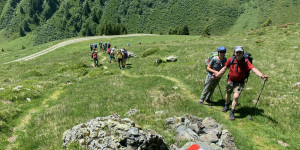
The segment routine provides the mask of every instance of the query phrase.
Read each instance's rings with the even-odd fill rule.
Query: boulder
[[[175,117],[167,118],[165,122],[165,126],[166,128],[170,128],[177,132],[177,141],[181,142],[186,141],[192,141],[199,145],[202,149],[233,149],[233,150],[237,149],[234,142],[234,138],[233,138],[231,133],[227,130],[223,130],[223,129],[222,125],[218,124],[214,119],[208,117],[203,120],[200,118],[193,116],[189,115],[185,115],[181,117]],[[181,149],[185,149],[187,147],[191,145],[187,145],[186,147],[182,147]]]
[[[137,57],[137,55],[132,52],[129,52],[128,50],[128,58],[135,57]]]
[[[82,124],[77,125],[68,130],[64,132],[63,137],[63,148],[67,148],[70,143],[74,142],[83,147],[90,149],[151,149],[156,149],[163,150],[168,149],[167,145],[164,141],[163,137],[154,131],[150,130],[144,130],[137,126],[134,122],[127,118],[121,119],[119,115],[115,114],[116,115],[112,115],[105,117],[98,117],[87,122]]]
[[[169,62],[176,62],[177,61],[177,57],[173,56],[170,56],[166,58],[166,61]]]

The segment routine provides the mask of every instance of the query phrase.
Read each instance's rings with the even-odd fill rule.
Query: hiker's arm
[[[220,78],[226,71],[226,70],[229,68],[225,66],[216,74],[216,78]]]
[[[211,68],[213,66],[209,64],[208,63],[207,70],[208,71],[214,74],[218,74],[218,71],[214,70]]]
[[[254,68],[251,70],[258,76],[263,79],[267,81],[268,79],[268,75],[263,75],[258,69]]]

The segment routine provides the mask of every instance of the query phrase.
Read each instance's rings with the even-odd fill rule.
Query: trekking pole
[[[252,120],[253,118],[252,119],[252,114],[256,114],[255,113],[257,104],[258,104],[259,99],[261,95],[266,82],[266,81],[265,79],[261,90],[261,91],[255,104],[255,106],[253,112],[250,116],[250,118],[248,119]]]
[[[218,84],[219,89],[222,99],[223,101],[224,99],[222,95],[221,89],[219,85],[219,82]]]

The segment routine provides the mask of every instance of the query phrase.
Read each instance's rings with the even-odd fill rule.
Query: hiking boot
[[[230,111],[230,118],[231,120],[235,120],[234,113],[233,111]]]
[[[201,100],[200,99],[199,104],[203,104],[203,100]]]
[[[223,107],[222,112],[227,112],[229,109],[229,105],[225,105],[225,107]]]
[[[210,100],[207,100],[204,102],[209,103],[214,103]]]

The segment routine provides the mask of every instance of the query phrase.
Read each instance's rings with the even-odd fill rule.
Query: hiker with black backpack
[[[90,49],[92,52],[93,48],[93,44],[90,44]]]
[[[206,78],[204,87],[199,103],[202,104],[203,104],[204,101],[208,103],[212,103],[210,99],[217,85],[219,84],[220,78],[218,79],[213,79],[213,74],[218,74],[219,71],[224,67],[225,63],[227,60],[225,57],[226,52],[226,48],[222,46],[217,49],[217,56],[213,56],[213,57],[208,59],[209,62],[205,62],[207,63],[207,73],[208,73]]]
[[[128,56],[127,50],[124,48],[123,49],[123,59],[122,68],[125,68],[126,67],[126,63]]]
[[[250,57],[249,52],[247,56],[242,46],[236,46],[234,50],[234,56],[230,58],[226,61],[225,65],[219,72],[219,73],[214,76],[217,79],[221,77],[226,71],[227,69],[231,70],[229,72],[227,84],[226,89],[226,96],[225,107],[221,110],[226,113],[229,109],[229,105],[232,92],[233,94],[234,92],[233,96],[232,107],[230,112],[230,116],[229,116],[231,120],[235,120],[234,113],[234,111],[238,103],[238,100],[244,86],[245,82],[249,75],[250,70],[251,70],[258,76],[266,81],[268,80],[268,75],[263,75],[259,70],[254,67],[250,61],[251,60],[252,62],[252,57]]]

